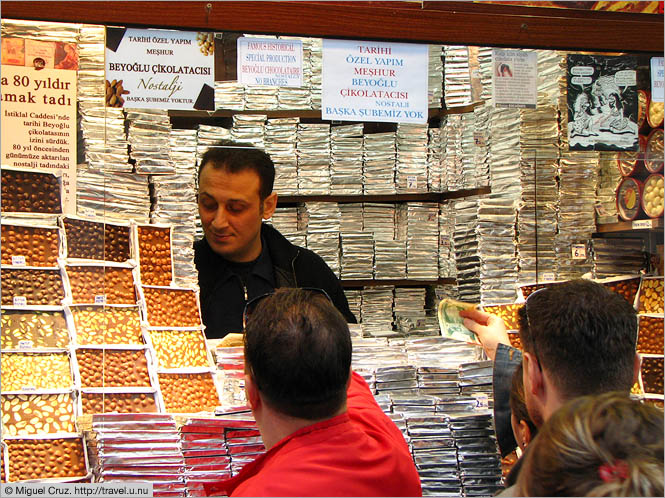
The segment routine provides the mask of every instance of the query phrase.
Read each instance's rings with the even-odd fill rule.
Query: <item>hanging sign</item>
[[[492,80],[492,95],[494,106],[500,108],[535,108],[537,103],[537,53],[533,51],[528,51],[513,49],[492,49],[492,58],[493,75]]]
[[[322,95],[322,118],[330,120],[411,123],[426,123],[428,116],[428,45],[366,41],[329,40],[323,39]]]
[[[637,118],[638,113],[636,75],[637,59],[632,56],[612,56],[569,54],[567,58],[567,96],[568,118],[568,138],[570,150],[627,151],[639,150]]]
[[[664,62],[664,57],[653,57],[651,60],[651,99],[655,102],[664,102],[664,81],[665,77]]]
[[[19,38],[2,38],[2,115],[0,121],[2,166],[25,168],[60,174],[62,179],[62,209],[65,214],[76,214],[77,100],[77,79],[78,55],[76,43],[43,41]]]
[[[283,40],[272,38],[239,37],[237,41],[237,71],[239,83],[246,85],[254,85],[292,87],[301,87],[303,83],[302,60],[302,40]]]
[[[168,109],[185,109],[214,110],[214,49],[212,33],[142,29],[115,28],[109,27],[106,31],[106,105],[113,107]]]

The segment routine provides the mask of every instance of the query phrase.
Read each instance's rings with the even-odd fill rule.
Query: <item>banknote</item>
[[[472,309],[476,308],[476,304],[463,302],[450,299],[444,299],[439,303],[438,310],[438,319],[442,336],[470,343],[479,343],[476,335],[463,325],[463,319],[459,314],[460,310]]]

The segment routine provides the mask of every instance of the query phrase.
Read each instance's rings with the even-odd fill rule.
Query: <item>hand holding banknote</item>
[[[490,359],[494,360],[498,344],[503,344],[510,345],[509,339],[504,322],[499,316],[493,315],[474,308],[468,308],[459,312],[462,319],[464,327],[472,332],[481,343],[485,352]]]
[[[444,299],[439,303],[438,312],[438,319],[442,336],[470,343],[479,343],[478,339],[474,333],[464,326],[464,318],[459,314],[465,310],[471,310],[475,309],[475,304],[458,301],[451,299]]]

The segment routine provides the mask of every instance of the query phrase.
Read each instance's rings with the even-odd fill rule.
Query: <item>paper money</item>
[[[459,311],[476,308],[475,304],[462,302],[451,299],[444,299],[439,303],[438,312],[438,319],[442,336],[469,343],[474,343],[479,344],[477,336],[463,325],[463,318],[459,316]]]

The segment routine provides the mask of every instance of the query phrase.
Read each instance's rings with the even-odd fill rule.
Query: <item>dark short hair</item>
[[[528,412],[525,401],[523,377],[523,366],[521,362],[514,371],[511,383],[511,388],[509,398],[509,402],[511,413],[515,417],[518,422],[525,421],[530,431],[531,438],[533,439],[537,433],[537,429]]]
[[[350,373],[352,347],[349,329],[345,319],[329,300],[322,294],[306,290],[281,288],[259,302],[248,320],[245,332],[244,345],[246,368],[253,378],[264,399],[275,409],[290,416],[311,420],[327,418],[335,414],[346,402],[346,388]]]
[[[263,200],[271,194],[273,188],[275,173],[274,163],[267,153],[251,144],[225,140],[221,140],[205,152],[201,159],[198,174],[199,180],[202,170],[209,164],[216,169],[223,169],[231,173],[236,173],[247,170],[252,170],[258,175],[260,180],[259,193],[260,199]]]
[[[637,336],[637,319],[635,309],[623,297],[600,284],[586,279],[576,279],[548,287],[530,296],[526,304],[518,311],[521,342],[525,351],[536,354],[541,366],[547,370],[564,399],[589,394],[596,394],[608,391],[630,391],[633,381],[633,370]]]

